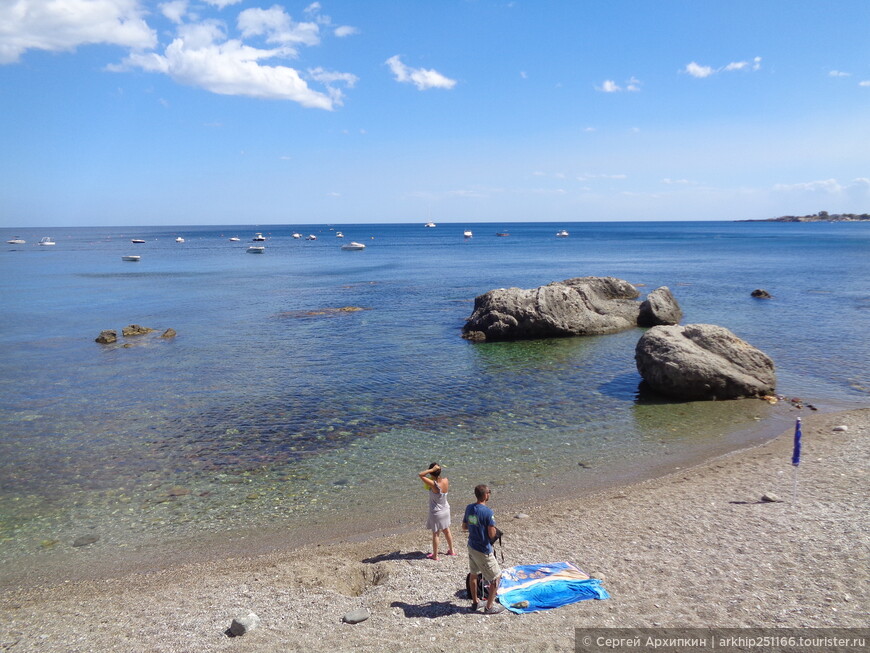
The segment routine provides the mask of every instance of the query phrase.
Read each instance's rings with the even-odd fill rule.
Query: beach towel
[[[510,611],[518,614],[532,612],[559,607],[587,599],[606,599],[610,596],[601,585],[600,580],[591,578],[570,562],[558,562],[548,564],[520,565],[503,570],[497,594],[497,600]],[[523,601],[529,601],[526,607],[512,607]]]

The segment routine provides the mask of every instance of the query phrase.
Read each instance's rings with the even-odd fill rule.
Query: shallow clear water
[[[342,252],[333,231],[321,225],[96,229],[2,230],[3,242],[19,234],[29,242],[0,249],[2,374],[0,380],[0,535],[3,560],[51,555],[82,533],[98,533],[105,548],[148,538],[265,527],[305,528],[348,520],[389,524],[422,523],[425,497],[414,473],[436,459],[448,468],[457,507],[476,482],[491,482],[513,501],[569,488],[590,487],[739,446],[760,421],[792,419],[795,413],[757,401],[674,404],[638,400],[633,353],[640,329],[609,336],[509,343],[470,344],[459,337],[475,296],[495,287],[531,287],[579,275],[617,276],[648,290],[667,284],[679,300],[687,322],[722,324],[773,357],[777,365],[779,392],[828,408],[867,405],[870,307],[870,224],[670,223],[484,225],[340,225],[346,239],[367,243],[365,252]],[[158,332],[105,347],[93,342],[100,331],[133,323],[154,327]],[[257,228],[268,236],[263,256],[244,253]],[[754,300],[748,295],[757,286],[773,293],[774,301]],[[294,240],[291,232],[317,233],[318,241]],[[34,245],[45,234],[58,241],[53,249]],[[179,333],[172,341],[156,337],[169,326]],[[121,255],[141,254],[139,263],[122,262]],[[474,229],[474,239],[462,239],[464,228]],[[566,226],[570,238],[554,238]]]

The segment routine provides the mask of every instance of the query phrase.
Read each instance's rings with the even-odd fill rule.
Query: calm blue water
[[[476,295],[497,287],[531,287],[575,276],[596,275],[622,277],[646,291],[667,284],[685,311],[685,321],[721,324],[770,355],[778,366],[778,392],[830,409],[867,405],[870,362],[870,225],[745,223],[562,223],[558,224],[340,225],[334,228],[367,245],[365,252],[341,252],[335,232],[325,225],[0,230],[2,242],[20,235],[28,244],[0,248],[2,374],[0,384],[0,533],[3,559],[51,555],[83,531],[100,534],[99,547],[117,547],[146,538],[268,527],[303,529],[354,519],[396,525],[424,518],[414,473],[436,459],[448,468],[454,489],[484,481],[502,486],[505,499],[519,501],[567,487],[592,486],[739,446],[760,422],[792,420],[794,410],[761,402],[640,403],[633,351],[641,330],[601,337],[473,345],[459,337]],[[100,331],[133,323],[153,327],[159,332],[106,347],[93,342]],[[244,253],[257,229],[268,237],[263,256]],[[773,293],[774,301],[753,300],[748,294],[757,287]],[[293,231],[318,234],[318,241],[293,240]],[[170,326],[179,333],[173,341],[154,337]],[[34,245],[44,234],[55,237],[55,248]],[[121,262],[122,254],[141,254],[139,263]],[[564,240],[554,236],[563,226],[572,234]],[[463,228],[472,228],[475,238],[463,240]]]

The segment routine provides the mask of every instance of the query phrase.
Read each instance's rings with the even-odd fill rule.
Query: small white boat
[[[230,236],[229,241],[236,242],[240,241],[240,238],[238,237],[231,237]]]
[[[436,224],[435,223],[430,221],[431,222],[427,222],[424,226],[428,228],[435,228],[436,226]]]
[[[15,238],[7,241],[8,244],[18,245],[19,244],[24,244],[27,242],[23,239],[19,238]]]
[[[569,236],[569,232],[565,230],[560,230],[560,231],[556,233],[556,237],[563,238],[565,238]]]
[[[355,242],[351,242],[341,246],[341,249],[347,251],[356,251],[365,249],[365,245],[361,243]]]
[[[317,240],[317,236],[312,234],[309,234],[306,238],[306,240],[312,240],[310,241]]]
[[[144,239],[133,239],[132,238],[131,243],[138,244],[146,243]]]
[[[473,232],[470,230],[465,230],[463,233],[464,238],[472,238],[473,236]]]
[[[57,243],[54,242],[51,237],[44,237],[39,241],[38,245],[43,246],[53,246]]]
[[[126,255],[121,257],[123,262],[124,261],[135,262],[139,262],[141,258],[141,256],[137,255]]]
[[[344,234],[340,231],[336,233],[336,237],[339,238],[344,238]]]
[[[265,252],[265,247],[260,245],[252,245],[247,248],[247,253],[256,254],[261,254]]]
[[[177,237],[175,240],[175,242],[179,243],[183,243],[185,242],[184,238],[181,237]]]
[[[258,231],[252,239],[252,241],[257,242],[267,241],[266,240],[266,238],[259,232]]]
[[[297,232],[295,232],[292,234],[292,238],[296,239],[300,239],[301,238],[301,234]]]

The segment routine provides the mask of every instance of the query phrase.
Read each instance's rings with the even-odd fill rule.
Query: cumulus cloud
[[[760,71],[762,58],[757,56],[751,61],[744,61],[732,62],[718,68],[699,64],[693,61],[688,64],[680,71],[696,78],[704,78],[709,77],[720,72],[729,72],[745,70],[748,71]]]
[[[304,45],[311,46],[319,44],[320,40],[318,24],[308,22],[294,22],[291,17],[280,7],[276,5],[266,10],[254,8],[244,10],[238,15],[237,26],[244,38],[249,38],[253,36],[264,36],[267,43],[276,43],[293,47],[297,45]]]
[[[595,89],[606,93],[613,93],[622,91],[635,92],[639,92],[641,83],[638,79],[632,76],[624,82],[625,86],[620,86],[613,80],[606,80],[599,86]]]
[[[870,87],[870,80],[866,80],[859,82],[859,84],[858,85],[862,87]]]
[[[360,33],[359,32],[359,29],[355,27],[351,26],[338,26],[333,32],[335,36],[341,38]]]
[[[264,65],[260,61],[286,55],[293,50],[286,46],[270,49],[260,49],[249,46],[236,39],[227,39],[219,23],[207,21],[196,25],[185,25],[178,29],[178,35],[162,53],[131,53],[120,66],[110,66],[111,71],[135,68],[166,74],[178,83],[202,88],[216,94],[249,96],[258,98],[292,100],[306,107],[330,110],[341,101],[341,95],[331,88],[327,94],[311,89],[295,69],[289,67]]]
[[[159,5],[159,9],[164,16],[174,23],[179,24],[182,22],[188,10],[188,4],[187,0],[171,0],[173,1],[163,3]]]
[[[401,61],[399,55],[395,55],[384,62],[389,66],[397,81],[401,83],[412,83],[420,90],[426,90],[432,88],[452,89],[457,82],[445,76],[433,69],[413,68],[406,65]]]
[[[156,42],[156,33],[147,24],[142,16],[142,11],[135,0],[18,0],[14,2],[0,2],[0,64],[15,63],[28,50],[33,49],[57,52],[75,50],[79,45],[106,44],[138,49],[153,47]]]
[[[216,7],[219,9],[224,9],[225,7],[237,4],[243,0],[204,0],[208,4]]]

